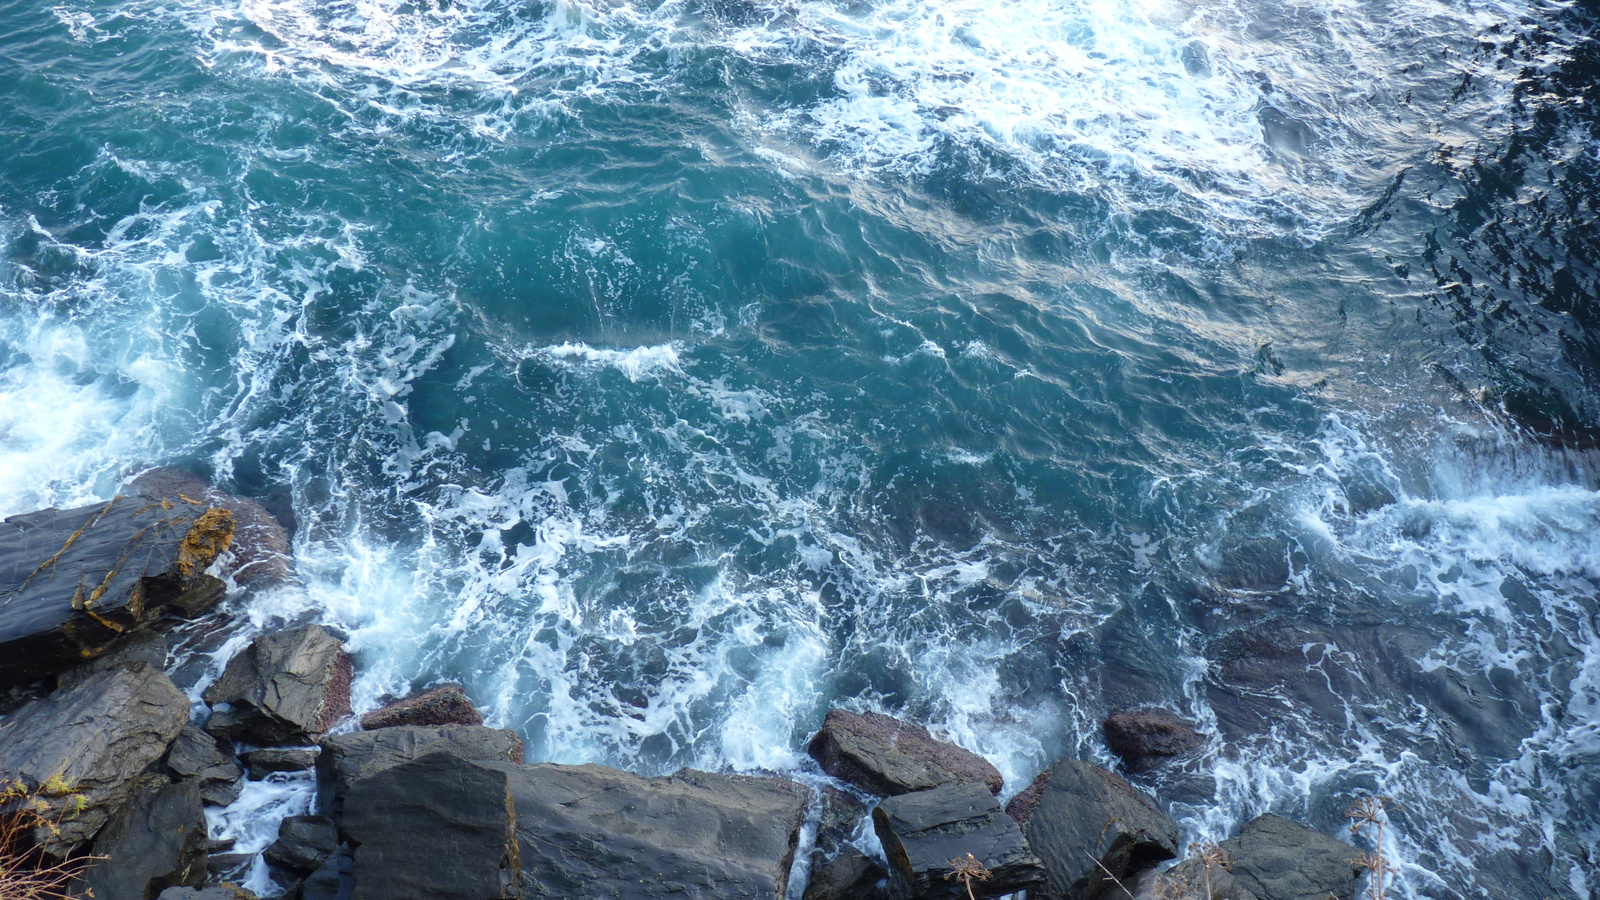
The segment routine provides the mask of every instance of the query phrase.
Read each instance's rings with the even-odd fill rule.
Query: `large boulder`
[[[460,685],[447,684],[414,696],[391,703],[362,717],[360,723],[363,729],[370,730],[405,725],[428,726],[455,725],[482,725],[485,721]]]
[[[1031,851],[1017,823],[1004,812],[996,799],[982,784],[960,783],[888,798],[873,810],[874,827],[888,859],[899,891],[915,900],[966,897],[967,889],[953,865],[970,854],[989,874],[985,880],[971,880],[972,895],[982,898],[1041,888],[1047,883],[1045,869]]]
[[[202,801],[213,805],[226,806],[238,798],[243,788],[243,769],[233,753],[221,747],[212,736],[191,725],[185,725],[169,749],[166,762],[169,769],[181,778],[193,780],[197,784]]]
[[[524,751],[522,740],[512,731],[476,726],[448,726],[429,728],[414,726],[399,726],[368,732],[355,732],[331,736],[324,740],[316,764],[320,783],[319,802],[326,811],[336,816],[341,812],[344,795],[356,781],[429,754],[442,751],[466,760],[522,762]]]
[[[478,764],[446,751],[437,751],[356,780],[346,793],[339,831],[352,844],[353,900],[491,900],[518,896],[521,867],[516,814],[510,786],[510,769]]]
[[[1205,739],[1193,725],[1164,710],[1156,709],[1114,711],[1103,723],[1108,748],[1122,759],[1128,772],[1144,771],[1169,759],[1193,753],[1204,745]]]
[[[40,812],[54,826],[35,829],[34,839],[47,852],[59,857],[95,835],[109,818],[135,795],[140,776],[164,755],[189,718],[189,701],[163,673],[140,661],[131,661],[109,669],[26,705],[0,723],[0,783],[18,782],[35,792]]]
[[[314,815],[286,816],[280,824],[278,838],[264,853],[266,860],[275,866],[293,873],[302,874],[313,872],[339,849],[338,830],[330,818]]]
[[[263,634],[229,661],[221,677],[204,691],[204,701],[215,707],[226,703],[225,708],[215,710],[205,729],[217,736],[268,745],[316,743],[350,708],[351,664],[341,641],[316,624]]]
[[[1301,824],[1269,813],[1247,823],[1237,836],[1218,845],[1227,865],[1213,864],[1210,871],[1211,893],[1214,900],[1348,900],[1354,897],[1360,869],[1351,861],[1361,855],[1355,847]],[[1202,895],[1206,874],[1202,859],[1189,859],[1168,870],[1139,894],[1152,898],[1173,893]]]
[[[198,785],[193,782],[159,783],[140,793],[107,822],[95,839],[92,852],[96,858],[84,874],[82,882],[96,900],[146,900],[176,886],[197,887],[205,882],[207,871],[207,829]]]
[[[128,484],[128,492],[173,502],[197,502],[208,506],[226,509],[231,513],[236,527],[229,572],[238,584],[267,583],[282,580],[294,574],[288,532],[282,523],[258,501],[231,495],[213,488],[206,480],[182,470],[162,467],[145,471]]]
[[[1051,893],[1067,900],[1092,900],[1116,885],[1106,873],[1122,881],[1177,855],[1178,828],[1151,800],[1114,773],[1082,761],[1066,759],[1044,773],[1008,806],[1008,813],[1021,822],[1029,844],[1048,872]]]
[[[834,708],[827,715],[822,727],[809,744],[809,752],[827,773],[880,796],[890,796],[929,789],[947,783],[983,783],[995,795],[1003,788],[1003,776],[987,760],[956,745],[935,739],[923,726],[872,712],[860,714]]]
[[[228,548],[234,533],[234,519],[227,510],[179,501],[158,501],[142,496],[119,496],[108,502],[69,510],[45,509],[0,521],[0,686],[24,683],[54,675],[104,652],[121,636],[135,630],[182,596],[219,554]]]
[[[670,777],[649,779],[601,766],[480,764],[508,774],[515,804],[522,865],[521,896],[610,900],[774,900],[784,897],[800,826],[804,820],[808,791],[791,781],[684,770]]]

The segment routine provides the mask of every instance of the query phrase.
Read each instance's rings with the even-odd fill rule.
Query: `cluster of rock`
[[[27,790],[39,817],[32,841],[51,858],[91,854],[79,887],[100,900],[248,900],[252,895],[229,882],[255,860],[208,836],[203,806],[232,804],[247,780],[316,769],[315,811],[286,818],[264,857],[278,886],[291,900],[559,898],[782,900],[793,871],[807,872],[804,900],[994,897],[1025,891],[1030,898],[1095,900],[1114,891],[1163,898],[1207,875],[1214,900],[1349,900],[1355,889],[1354,849],[1289,821],[1264,815],[1223,846],[1232,863],[1224,873],[1201,872],[1193,859],[1158,875],[1154,867],[1179,855],[1177,828],[1156,803],[1115,773],[1078,760],[1061,761],[1002,807],[1003,777],[990,763],[912,723],[873,713],[831,710],[808,750],[835,785],[817,790],[791,780],[687,771],[653,779],[597,765],[528,765],[516,734],[487,727],[461,687],[443,686],[350,721],[351,661],[338,637],[314,623],[262,634],[234,656],[203,694],[207,715],[196,725],[189,700],[168,678],[163,622],[202,615],[223,594],[221,581],[203,573],[223,553],[261,578],[287,576],[286,540],[264,511],[171,473],[159,473],[133,494],[94,507],[29,514],[0,523],[0,644],[0,777]],[[1159,711],[1129,711],[1107,720],[1107,741],[1133,772],[1194,751],[1202,741],[1191,726]]]

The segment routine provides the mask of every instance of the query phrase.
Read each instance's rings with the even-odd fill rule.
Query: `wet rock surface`
[[[198,784],[193,782],[157,783],[140,792],[107,822],[94,840],[92,854],[101,858],[90,865],[82,881],[96,900],[145,900],[175,886],[196,887],[204,883],[207,873],[207,832]]]
[[[200,888],[178,887],[168,888],[159,895],[158,900],[258,900],[257,896],[251,892],[232,884],[223,884]]]
[[[216,736],[270,745],[314,743],[350,710],[351,663],[339,640],[315,624],[262,635],[229,661],[221,677],[204,692],[204,701],[215,708],[226,703],[226,708],[215,709],[205,729]]]
[[[266,748],[246,752],[239,757],[247,769],[252,780],[260,780],[273,773],[304,771],[314,767],[319,753],[318,748]]]
[[[1127,783],[1121,776],[1080,760],[1065,760],[1041,775],[1030,788],[1032,809],[1024,811],[1014,798],[1012,812],[1021,816],[1028,843],[1048,871],[1050,892],[1068,900],[1091,900],[1115,886],[1105,872],[1125,881],[1131,876],[1177,855],[1178,827],[1150,799]]]
[[[232,548],[233,561],[228,571],[240,585],[274,582],[290,577],[294,573],[287,528],[258,500],[232,495],[213,488],[207,480],[178,469],[163,467],[148,470],[129,483],[128,492],[176,502],[194,501],[209,506],[228,509],[235,523],[235,536]]]
[[[357,732],[331,736],[323,741],[316,765],[320,786],[319,803],[334,816],[341,811],[344,794],[357,781],[431,753],[446,752],[466,760],[521,762],[524,750],[522,742],[513,732],[481,726],[446,726],[430,728],[415,726],[399,726],[375,731]]]
[[[809,752],[827,773],[877,795],[890,796],[928,789],[949,783],[982,783],[995,795],[1003,788],[1003,776],[985,759],[953,744],[935,739],[923,726],[875,713],[860,714],[836,709],[828,713],[822,727],[809,744]]]
[[[0,521],[0,686],[20,684],[59,673],[107,650],[117,639],[150,620],[178,598],[232,540],[235,522],[228,510],[181,502],[159,501],[136,495],[71,510],[45,509]]]
[[[224,806],[237,799],[243,787],[243,768],[230,750],[226,750],[210,735],[192,725],[185,725],[169,748],[166,762],[169,769],[180,778],[193,780],[198,786],[202,800],[207,803]]]
[[[189,719],[189,701],[163,673],[138,660],[118,665],[22,707],[0,723],[0,781],[16,781],[38,790],[45,817],[57,823],[56,829],[36,829],[35,839],[46,851],[58,856],[90,838],[135,794],[147,769],[162,757]]]
[[[1173,758],[1192,754],[1204,746],[1205,740],[1192,724],[1165,710],[1155,709],[1117,710],[1106,719],[1103,727],[1109,749],[1122,759],[1128,771],[1140,773]]]
[[[363,729],[370,730],[403,725],[430,726],[455,725],[483,725],[484,719],[459,685],[444,685],[419,694],[391,703],[362,717],[360,723]]]
[[[888,897],[888,874],[883,868],[860,851],[853,848],[846,848],[833,857],[814,862],[802,900],[881,900]]]
[[[315,815],[287,816],[280,824],[278,838],[263,853],[269,863],[292,872],[307,873],[314,871],[338,850],[339,843],[338,830],[331,818]]]
[[[921,900],[967,896],[960,879],[946,877],[953,874],[952,861],[971,855],[991,874],[987,880],[971,882],[976,897],[994,897],[1022,890],[1037,890],[1046,884],[1046,873],[1040,861],[1030,850],[1021,830],[982,783],[951,784],[888,798],[873,810],[873,823],[890,865],[897,893]]]

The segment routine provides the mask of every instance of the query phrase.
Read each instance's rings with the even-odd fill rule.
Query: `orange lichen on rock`
[[[231,545],[235,531],[235,521],[232,513],[225,508],[216,507],[205,510],[193,523],[180,545],[177,566],[180,575],[187,577],[205,569]]]

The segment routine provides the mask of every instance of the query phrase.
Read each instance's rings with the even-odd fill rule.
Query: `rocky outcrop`
[[[1237,836],[1217,845],[1227,859],[1227,866],[1213,865],[1210,872],[1211,893],[1215,900],[1352,900],[1360,871],[1351,861],[1360,854],[1356,848],[1301,824],[1268,813],[1247,823]],[[1139,893],[1141,900],[1173,893],[1190,893],[1204,883],[1203,861],[1191,858],[1170,869]]]
[[[314,767],[319,751],[315,748],[264,748],[243,753],[240,758],[246,767],[252,780],[262,780],[272,773],[305,771]]]
[[[182,596],[234,537],[234,519],[227,510],[179,501],[159,501],[136,495],[71,510],[46,509],[0,521],[0,686],[19,684],[54,675],[106,651],[118,638],[138,628]]]
[[[205,728],[216,736],[262,744],[308,744],[317,742],[350,708],[351,665],[341,642],[320,626],[313,624],[260,636],[228,663],[221,677],[204,692],[205,702],[216,708]]]
[[[1128,772],[1145,771],[1169,759],[1194,753],[1204,745],[1205,739],[1191,724],[1164,710],[1157,709],[1117,710],[1105,720],[1104,731],[1109,749],[1122,759]]]
[[[243,788],[243,769],[232,753],[223,749],[212,736],[191,725],[184,725],[169,749],[166,760],[168,768],[179,777],[193,781],[197,784],[201,798],[206,803],[225,806],[237,799]]]
[[[212,487],[206,480],[182,470],[162,467],[148,470],[129,482],[128,492],[172,502],[190,502],[229,510],[235,523],[235,535],[229,572],[237,583],[243,585],[279,581],[291,576],[293,572],[288,533],[282,523],[258,501],[228,494]]]
[[[207,872],[207,833],[198,784],[193,782],[157,783],[139,794],[108,821],[95,838],[92,853],[98,858],[87,870],[82,881],[96,900],[145,900],[175,886],[196,887],[204,883]]]
[[[278,839],[264,851],[264,858],[274,866],[299,876],[313,872],[339,849],[338,831],[331,819],[315,815],[288,816],[280,823]]]
[[[1041,775],[1031,787],[1014,799],[1008,812],[1021,820],[1029,844],[1048,872],[1050,892],[1067,900],[1092,900],[1114,886],[1106,871],[1121,881],[1176,855],[1178,836],[1176,825],[1147,797],[1114,773],[1078,760],[1065,760]]]
[[[649,779],[601,766],[514,765],[484,762],[479,766],[507,772],[514,800],[521,853],[523,897],[586,897],[616,900],[775,900],[784,896],[798,833],[804,819],[807,791],[783,779],[722,775],[685,770],[669,777]]]
[[[951,862],[971,855],[989,873],[988,879],[971,883],[974,896],[995,897],[1022,890],[1043,888],[1047,876],[1039,859],[1035,857],[1016,822],[1005,814],[995,797],[980,783],[951,784],[885,799],[873,812],[873,821],[899,892],[916,900],[964,896],[966,891],[955,877]]]
[[[883,797],[929,789],[947,783],[982,783],[995,795],[1003,788],[1003,777],[987,760],[953,744],[933,738],[924,727],[872,712],[862,714],[836,709],[828,713],[822,727],[809,744],[809,752],[827,773]]]
[[[317,763],[320,786],[319,802],[324,810],[336,816],[341,812],[345,793],[357,781],[429,754],[442,751],[466,760],[521,762],[524,750],[522,742],[513,732],[479,726],[446,726],[433,728],[400,726],[367,732],[356,732],[332,736],[323,741]]]
[[[485,721],[460,685],[449,684],[438,687],[417,695],[391,703],[362,717],[360,723],[363,729],[370,730],[405,725],[428,726],[457,725],[482,725]]]
[[[17,781],[36,791],[45,818],[56,823],[56,827],[35,829],[35,841],[49,853],[59,856],[91,838],[138,791],[140,777],[164,755],[189,718],[189,701],[164,674],[141,661],[125,662],[22,707],[0,723],[0,782]]]

